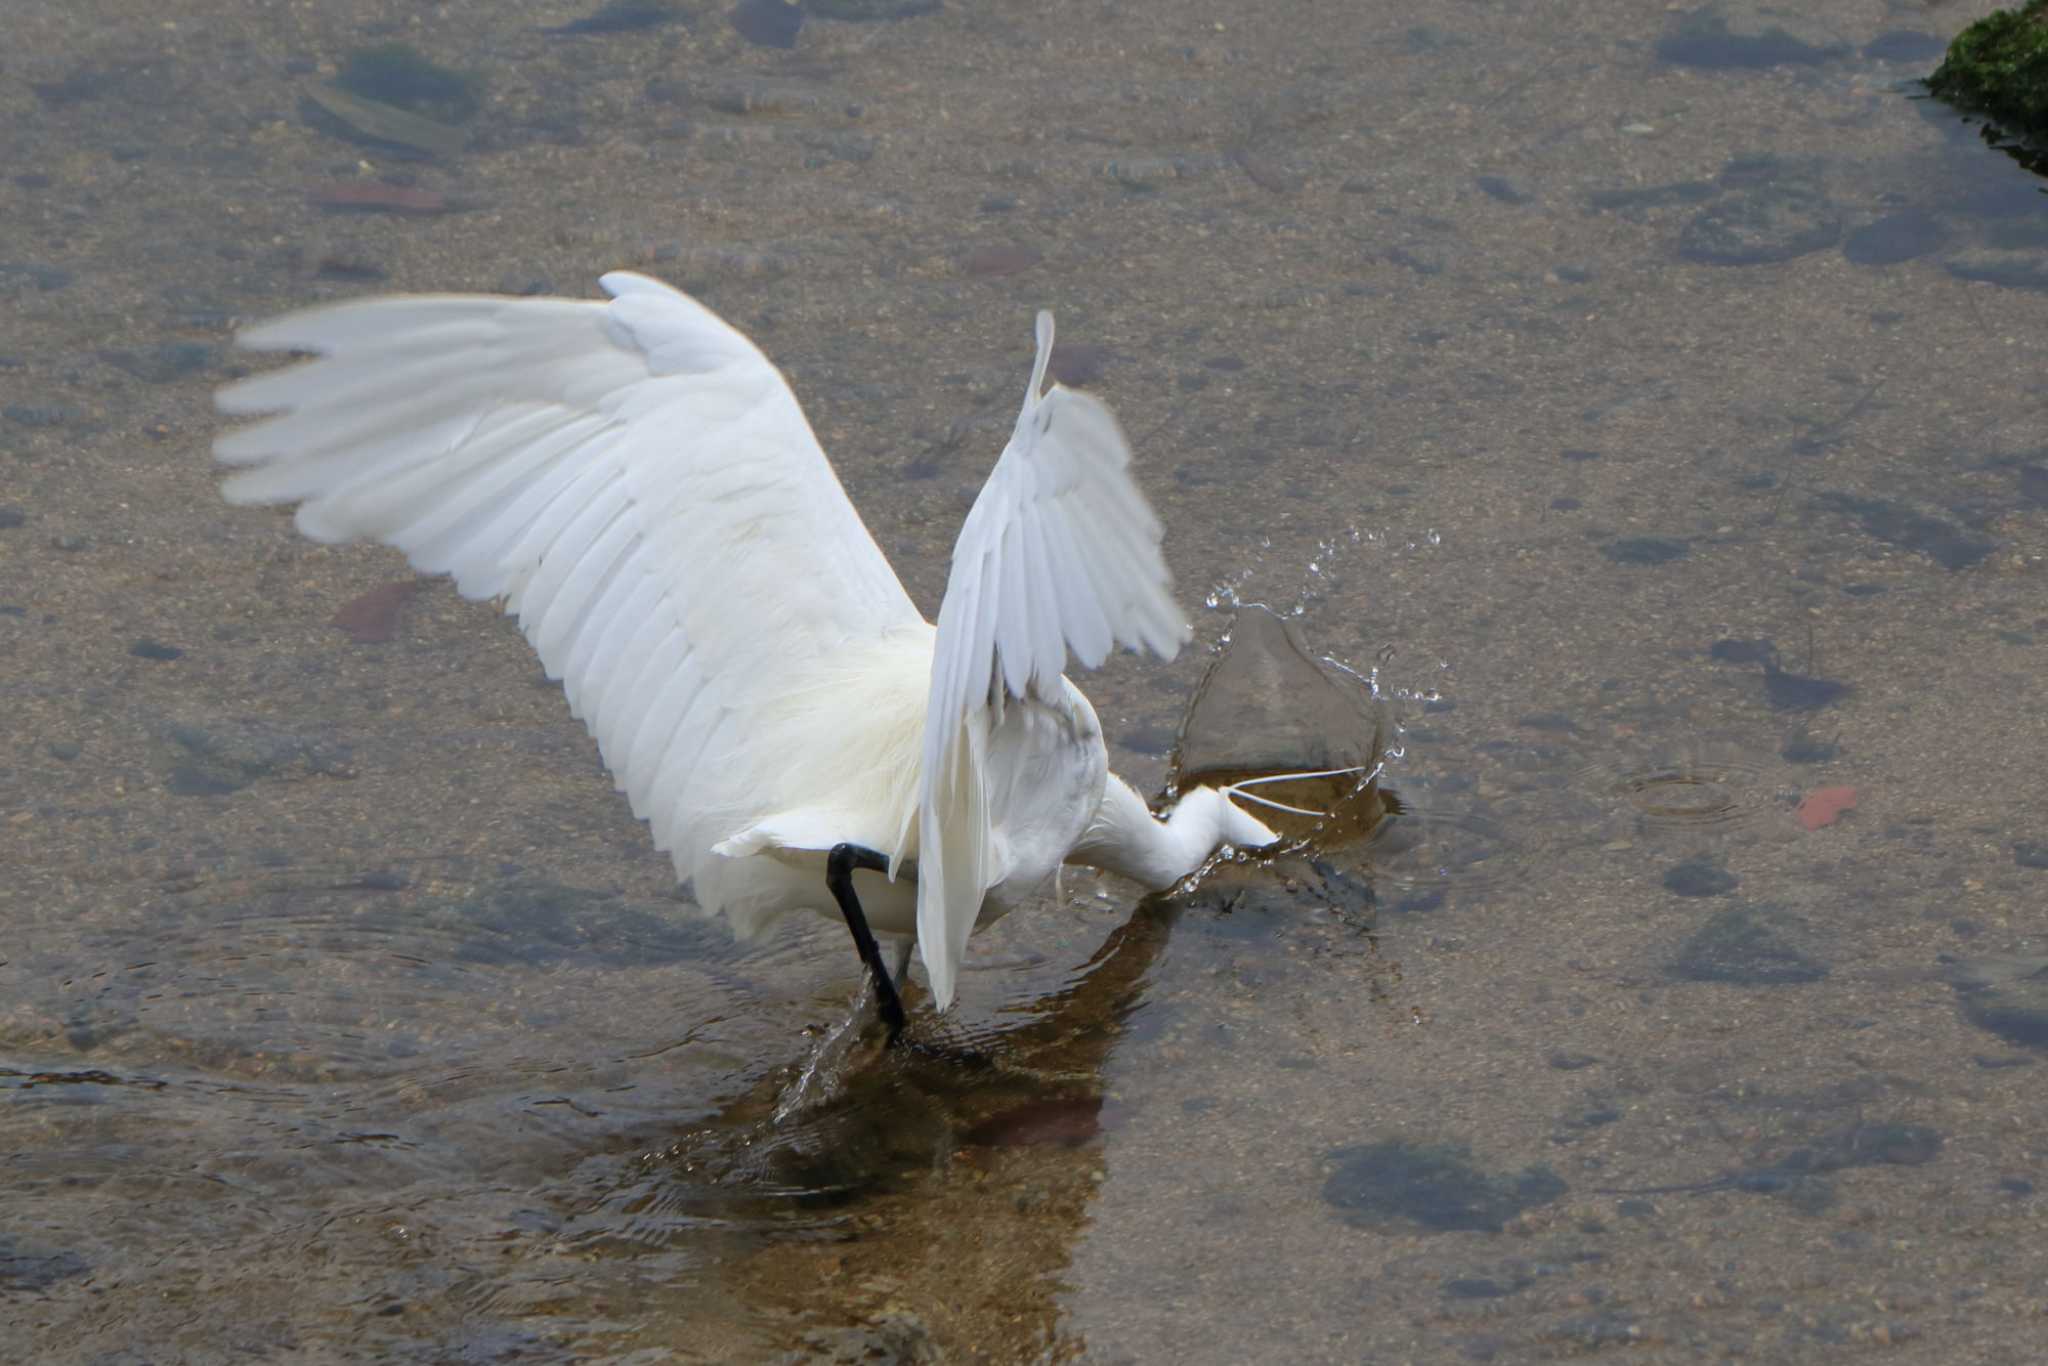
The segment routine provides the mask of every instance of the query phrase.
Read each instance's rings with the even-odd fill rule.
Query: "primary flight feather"
[[[418,570],[450,574],[467,598],[501,598],[598,743],[606,765],[703,907],[751,934],[791,909],[845,916],[896,1026],[902,1013],[870,932],[917,938],[939,1009],[951,1003],[968,934],[1036,892],[1063,861],[1087,863],[1165,888],[1199,867],[1222,843],[1260,847],[1275,837],[1220,792],[1197,788],[1162,821],[1108,768],[1099,725],[1087,698],[1064,676],[1070,658],[1093,669],[1119,644],[1171,657],[1190,634],[1172,599],[1160,525],[1129,472],[1129,451],[1110,411],[1093,397],[1043,382],[1054,336],[1051,314],[1038,315],[1036,361],[1015,430],[959,533],[936,630],[921,617],[853,508],[784,378],[751,342],[695,300],[650,277],[619,271],[601,278],[610,301],[399,295],[308,309],[243,331],[240,345],[318,357],[223,387],[222,412],[271,415],[216,441],[233,503],[298,503],[297,527],[318,541],[373,539],[398,547]]]

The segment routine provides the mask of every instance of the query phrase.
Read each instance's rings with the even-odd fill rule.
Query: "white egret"
[[[960,530],[936,629],[921,617],[850,503],[784,378],[750,341],[695,300],[654,279],[622,271],[602,277],[609,300],[400,295],[312,308],[240,332],[242,347],[315,353],[317,359],[228,384],[217,397],[224,413],[274,415],[221,436],[215,447],[232,503],[298,503],[297,528],[320,542],[369,538],[400,548],[418,570],[451,574],[464,597],[502,600],[597,741],[607,766],[701,905],[749,935],[794,909],[845,916],[893,1033],[903,1021],[893,978],[871,931],[900,937],[899,975],[915,935],[939,1010],[951,1003],[967,937],[1037,891],[1065,861],[1091,865],[1163,890],[1197,869],[1223,844],[1260,848],[1276,837],[1229,798],[1240,788],[1190,790],[1162,820],[1112,773],[1094,708],[1064,674],[1070,657],[1093,669],[1119,644],[1172,657],[1191,632],[1172,600],[1159,523],[1131,476],[1126,442],[1107,408],[1091,396],[1044,382],[1054,331],[1050,313],[1038,314],[1036,359],[1016,428]]]

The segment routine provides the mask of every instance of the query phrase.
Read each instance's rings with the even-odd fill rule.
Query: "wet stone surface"
[[[1947,971],[1960,996],[1964,1014],[1974,1024],[2018,1045],[2048,1049],[2048,959],[2013,956],[1962,959],[1951,962]]]
[[[1744,905],[1717,911],[1682,943],[1668,970],[1673,977],[1694,982],[1715,982],[1749,986],[1799,985],[1819,981],[1828,974],[1828,966],[1805,947],[1806,932],[1798,918],[1769,907]]]
[[[1819,188],[1794,182],[1771,182],[1729,191],[1694,217],[1680,234],[1678,253],[1688,260],[1720,266],[1756,266],[1786,261],[1831,246],[1838,240],[1841,232],[1840,214]]]
[[[1546,1166],[1532,1166],[1517,1173],[1489,1173],[1473,1163],[1470,1150],[1460,1145],[1420,1145],[1393,1141],[1335,1149],[1324,1159],[1329,1171],[1322,1188],[1323,1199],[1340,1211],[1346,1222],[1367,1226],[1407,1222],[1433,1232],[1460,1230],[1496,1231],[1523,1211],[1555,1201],[1566,1193],[1567,1185]]]
[[[1665,889],[1678,896],[1692,898],[1724,895],[1734,891],[1739,884],[1739,879],[1709,858],[1699,857],[1678,864],[1666,872],[1662,880]]]

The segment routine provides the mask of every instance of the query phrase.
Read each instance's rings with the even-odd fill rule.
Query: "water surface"
[[[2047,802],[2040,792],[2048,477],[2040,351],[2048,229],[2039,182],[1909,87],[1980,5],[1811,4],[1780,35],[1732,3],[1721,31],[1659,8],[1589,0],[1530,7],[814,4],[809,20],[716,5],[597,7],[72,1],[14,15],[0,101],[17,150],[1,185],[0,722],[0,1320],[34,1360],[388,1359],[1528,1360],[1567,1356],[1800,1360],[1847,1349],[2018,1363],[2039,1353]],[[619,265],[698,291],[785,366],[857,504],[919,603],[934,611],[952,535],[1012,421],[1036,306],[1059,311],[1065,375],[1113,403],[1131,434],[1185,603],[1213,642],[1235,597],[1292,608],[1316,645],[1379,679],[1399,726],[1388,782],[1410,809],[1373,844],[1313,866],[1230,873],[1175,905],[1085,877],[978,941],[958,1009],[893,1058],[843,1028],[859,979],[841,928],[820,922],[750,948],[695,919],[513,627],[379,551],[304,543],[281,514],[224,507],[206,456],[236,320],[386,289],[583,293]],[[477,80],[439,151],[347,140],[329,87],[355,51],[399,41]],[[1122,661],[1087,682],[1125,775],[1154,787],[1205,654]]]

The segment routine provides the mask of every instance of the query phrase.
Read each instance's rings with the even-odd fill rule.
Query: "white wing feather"
[[[419,570],[448,573],[471,599],[501,597],[598,742],[617,782],[686,878],[699,875],[717,841],[753,820],[806,803],[805,775],[738,761],[755,719],[828,676],[835,650],[924,623],[848,500],[784,378],[747,339],[692,299],[655,280],[623,271],[602,277],[611,302],[454,296],[389,297],[308,310],[242,332],[241,346],[317,353],[319,360],[241,380],[218,395],[225,413],[281,413],[219,439],[217,458],[240,469],[223,486],[234,503],[299,502],[297,526],[319,541],[371,538],[399,547]]]
[[[1009,697],[1059,699],[1069,655],[1086,668],[1097,668],[1117,644],[1171,658],[1191,634],[1171,595],[1171,579],[1160,550],[1164,529],[1129,474],[1130,452],[1110,411],[1093,397],[1057,385],[1040,396],[1053,341],[1053,316],[1039,313],[1033,378],[1014,432],[960,531],[939,616],[924,732],[918,817],[919,941],[938,1008],[949,1005],[959,964],[986,891],[999,878],[990,841],[984,759],[993,708]]]

